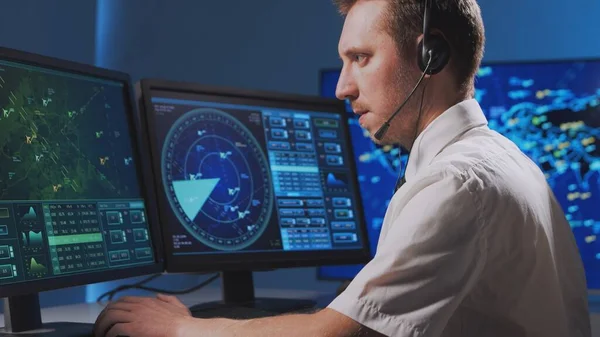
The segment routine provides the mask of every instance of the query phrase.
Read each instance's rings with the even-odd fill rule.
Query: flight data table
[[[153,253],[150,243],[147,222],[143,203],[139,201],[109,201],[105,202],[91,201],[77,202],[42,202],[0,203],[0,283],[10,283],[22,280],[31,280],[142,263],[153,262]]]

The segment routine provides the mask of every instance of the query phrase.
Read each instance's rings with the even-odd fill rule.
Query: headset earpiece
[[[431,33],[431,17],[433,9],[432,0],[425,0],[424,6],[423,23],[423,37],[418,47],[418,55],[417,59],[419,67],[423,73],[430,75],[436,74],[443,70],[450,58],[450,47],[446,39],[440,34]],[[427,66],[431,57],[431,62],[428,69]]]
[[[449,61],[450,57],[450,47],[447,41],[442,36],[431,34],[419,42],[418,51],[418,65],[422,72],[425,72],[426,66],[429,60],[430,54],[432,58],[431,63],[427,72],[428,75],[434,75],[442,71]],[[426,40],[426,45],[422,42]]]
[[[421,83],[426,74],[433,75],[439,73],[446,65],[449,61],[450,57],[450,47],[447,41],[441,34],[430,33],[430,13],[432,10],[431,0],[425,0],[425,5],[423,19],[423,39],[419,44],[417,52],[418,56],[417,59],[419,67],[423,73],[416,85],[400,106],[397,109],[379,129],[374,135],[376,139],[381,140],[389,128],[391,122],[412,96]],[[431,63],[428,62],[431,56]],[[420,109],[419,111],[419,119],[420,117]],[[429,67],[427,68],[428,63]]]

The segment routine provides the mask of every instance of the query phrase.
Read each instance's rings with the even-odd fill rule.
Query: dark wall
[[[128,1],[100,0],[99,13],[109,9],[114,16],[107,15],[105,25],[99,22],[98,27],[104,38],[98,41],[97,62],[106,67],[127,71],[136,79],[144,77],[155,77],[213,84],[302,93],[316,93],[319,68],[337,64],[337,40],[342,21],[329,0],[282,1],[278,0],[245,1],[233,0],[207,1],[162,0],[134,0]]]
[[[96,2],[88,0],[39,1],[35,0],[11,0],[0,2],[0,46],[22,50],[89,64],[94,63]]]
[[[593,42],[594,37],[600,35],[600,25],[597,20],[600,9],[600,2],[593,0],[571,0],[567,1],[557,0],[480,0],[486,31],[487,42],[485,60],[489,61],[522,60],[534,60],[600,57],[600,44]]]

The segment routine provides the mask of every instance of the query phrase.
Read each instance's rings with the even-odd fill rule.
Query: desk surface
[[[108,302],[105,301],[101,303],[84,303],[53,307],[49,307],[41,309],[42,321],[45,323],[66,321],[70,322],[89,323],[94,323],[96,318]],[[265,289],[259,288],[255,290],[255,297],[291,298],[296,299],[311,299],[316,301],[319,306],[326,306],[333,298],[333,294],[312,291],[283,289]],[[176,296],[188,307],[196,304],[221,300],[221,295],[220,288],[204,288],[189,294]],[[0,314],[0,326],[4,326],[4,316]],[[147,296],[155,296],[151,292]]]
[[[86,323],[94,323],[96,318],[103,309],[107,302],[98,303],[95,302],[44,308],[41,311],[43,322],[47,323],[64,321]],[[255,292],[256,297],[273,297],[278,298],[311,299],[317,301],[318,306],[324,307],[334,298],[334,294],[328,293],[302,290],[282,289],[271,289],[257,288]],[[221,300],[220,288],[205,288],[189,294],[177,296],[185,305],[190,306],[201,303]],[[591,313],[592,335],[600,337],[600,312],[596,312]],[[4,317],[0,314],[0,326],[4,326]],[[154,296],[149,292],[147,296]]]

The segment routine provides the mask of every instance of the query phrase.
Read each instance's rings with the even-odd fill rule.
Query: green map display
[[[122,84],[28,66],[0,61],[0,200],[43,200],[135,198],[140,196],[130,141],[128,124],[126,116]]]

